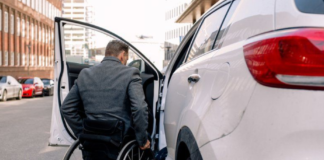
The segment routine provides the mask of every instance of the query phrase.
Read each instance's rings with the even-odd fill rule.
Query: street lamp
[[[29,68],[30,54],[31,46],[31,42],[28,43],[30,44],[26,44],[26,46],[28,49],[28,54],[27,58],[28,60],[27,59],[28,71],[28,77],[29,75]]]

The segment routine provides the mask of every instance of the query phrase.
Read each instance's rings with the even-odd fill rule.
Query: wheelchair
[[[138,144],[134,137],[135,136],[127,136],[122,137],[122,142],[118,143],[115,139],[116,135],[120,135],[118,133],[123,131],[123,127],[121,127],[120,122],[115,123],[116,122],[108,122],[109,123],[107,126],[107,122],[102,122],[94,121],[91,122],[87,120],[84,124],[84,131],[74,143],[70,146],[68,150],[64,156],[63,160],[81,160],[85,159],[98,160],[112,159],[123,160],[150,160],[154,159],[154,155],[151,149],[144,150],[144,151],[140,149]],[[118,151],[118,156],[114,155],[113,157],[109,154],[108,150],[114,150],[114,149]],[[114,136],[106,136],[113,133],[114,133]],[[92,158],[84,157],[82,156],[88,156]],[[113,127],[110,124],[114,124]]]

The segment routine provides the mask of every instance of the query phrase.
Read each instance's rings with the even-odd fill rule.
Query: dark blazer
[[[82,70],[79,75],[77,81],[65,99],[61,107],[61,112],[69,125],[76,136],[79,136],[83,129],[83,125],[81,116],[78,112],[83,106],[87,119],[93,120],[106,120],[113,117],[125,121],[125,132],[131,127],[134,129],[137,141],[142,146],[144,146],[147,140],[148,114],[148,109],[143,90],[141,76],[140,78],[139,70],[133,67],[124,66],[116,57],[105,57],[101,63],[101,64],[88,68]]]

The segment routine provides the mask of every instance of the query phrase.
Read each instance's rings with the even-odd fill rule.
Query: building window
[[[0,31],[2,31],[2,10],[0,8]]]
[[[5,19],[4,26],[5,24],[4,29],[5,33],[8,33],[8,12],[5,12]]]
[[[8,51],[5,51],[4,54],[4,66],[8,66]]]
[[[26,4],[26,0],[22,0],[22,3]]]
[[[22,66],[25,66],[25,55],[26,54],[22,53]]]
[[[39,6],[38,0],[35,0],[35,10],[38,11],[38,4]]]
[[[39,37],[39,39],[38,37],[39,41],[41,41],[41,37],[42,29],[40,25],[39,30],[39,35],[38,33]]]
[[[45,4],[45,0],[43,0],[43,4],[42,2],[43,5],[42,14],[45,15],[45,7],[46,9]]]
[[[26,33],[27,31],[26,36],[28,40],[29,37],[29,21],[27,21],[26,26]]]
[[[20,53],[17,53],[17,64],[19,67],[20,63]]]
[[[27,0],[27,6],[30,6],[30,0]]]
[[[35,25],[35,40],[39,39],[38,38],[37,33],[38,35],[38,27],[39,26]]]
[[[15,15],[11,14],[11,19],[10,28],[11,32],[9,33],[14,34],[14,16]]]
[[[17,17],[17,36],[20,36],[20,19],[21,18]]]
[[[10,55],[10,66],[14,66],[14,52],[11,52]]]
[[[26,20],[22,19],[22,37],[25,37],[25,21]]]
[[[34,26],[32,22],[31,25],[31,39],[34,40]]]

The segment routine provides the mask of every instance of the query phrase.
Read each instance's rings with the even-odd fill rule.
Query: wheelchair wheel
[[[117,160],[150,160],[154,159],[153,152],[149,149],[144,151],[140,149],[138,143],[137,144],[136,140],[131,140],[133,141],[128,142],[122,149],[119,154]]]
[[[81,142],[77,139],[69,148],[65,155],[64,156],[63,160],[83,160],[82,153],[80,149],[79,150],[80,143]]]

